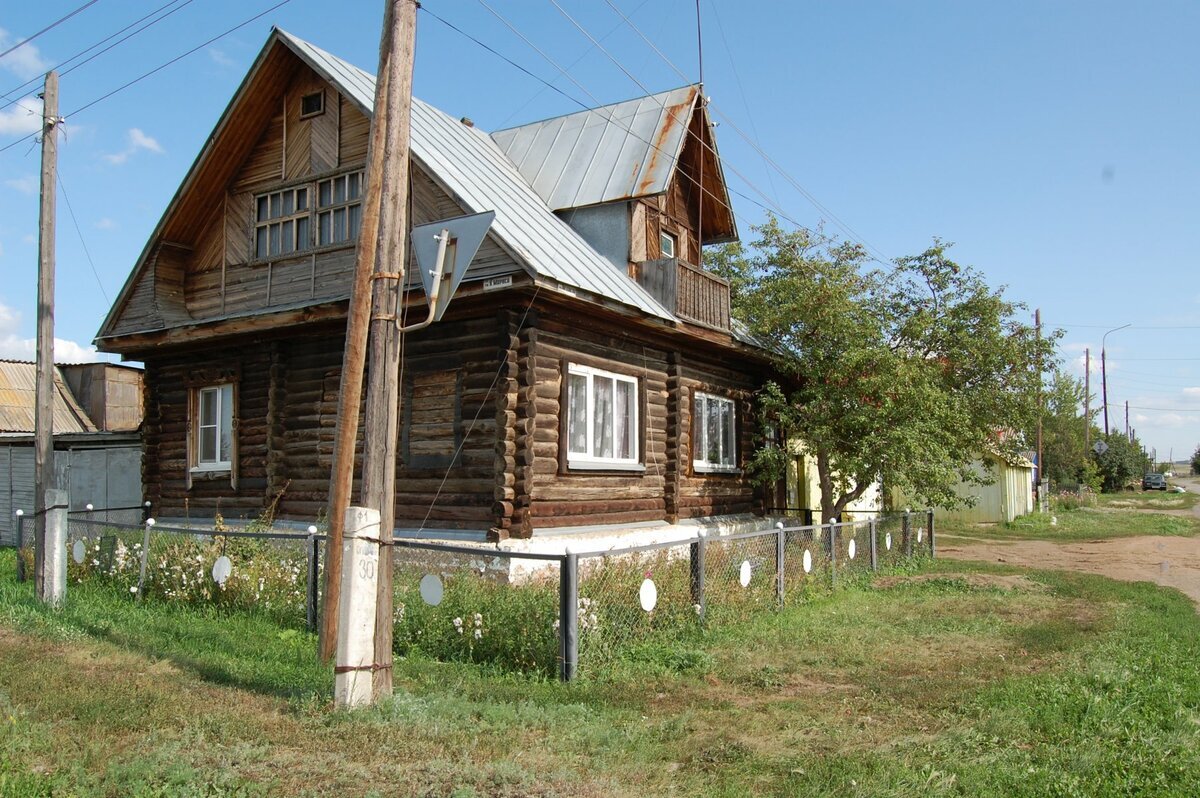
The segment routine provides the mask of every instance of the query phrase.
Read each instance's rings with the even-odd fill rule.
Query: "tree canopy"
[[[1055,335],[1039,339],[1032,326],[1016,319],[1024,307],[988,287],[980,274],[949,259],[947,245],[937,240],[928,250],[884,266],[873,265],[863,248],[809,230],[784,231],[774,219],[755,229],[758,237],[750,248],[734,243],[716,252],[706,263],[731,282],[734,313],[774,355],[780,379],[765,386],[758,399],[762,423],[802,444],[816,461],[824,516],[838,515],[877,479],[921,500],[949,507],[961,501],[951,488],[960,479],[972,479],[971,463],[987,453],[1014,459],[1027,445],[1019,431],[1029,429],[1036,415],[1041,366],[1052,364]],[[781,477],[788,455],[779,448],[759,447],[749,468],[756,479],[766,483]]]

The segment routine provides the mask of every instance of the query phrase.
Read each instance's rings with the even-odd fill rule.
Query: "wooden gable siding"
[[[370,119],[343,97],[338,94],[339,122],[340,132],[337,144],[338,164],[365,163],[369,138]]]

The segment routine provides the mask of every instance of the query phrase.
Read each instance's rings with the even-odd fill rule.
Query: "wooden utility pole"
[[[384,335],[384,343],[372,340],[371,392],[387,388],[390,373],[392,398],[369,395],[367,404],[362,505],[381,510],[381,529],[388,539],[394,526],[394,486],[396,423],[398,406],[395,368],[386,366],[391,353],[399,354],[395,340],[388,340],[396,328],[397,300],[402,289],[407,232],[408,147],[416,0],[385,0],[378,75],[370,133],[364,205],[347,326],[330,491],[329,527],[319,654],[324,661],[332,658],[336,649],[345,511],[349,505],[352,488],[358,422],[368,336]],[[391,549],[386,551],[386,613],[391,619]],[[391,629],[388,625],[386,663],[377,658],[390,688]],[[385,589],[380,578],[380,593]]]
[[[411,94],[417,0],[389,0],[384,24],[391,28],[386,97],[385,161],[382,178],[380,218],[370,334],[370,367],[365,421],[367,432],[364,447],[362,494],[363,505],[380,511],[380,534],[385,544],[380,552],[377,591],[373,690],[375,699],[392,693],[393,583],[393,561],[391,544],[394,526],[395,478],[400,411],[398,376],[401,334],[399,327],[408,252],[408,203]]]
[[[1038,485],[1037,492],[1039,500],[1044,499],[1042,485],[1046,480],[1043,458],[1043,417],[1044,413],[1043,366],[1040,350],[1042,331],[1040,308],[1035,310],[1035,320],[1037,340],[1039,344],[1038,367],[1038,419],[1036,436]]]
[[[1090,348],[1085,348],[1085,413],[1084,417],[1085,421],[1085,457],[1090,450]]]
[[[50,586],[45,584],[44,566],[47,555],[46,532],[46,492],[54,487],[53,444],[54,355],[53,350],[55,283],[55,231],[57,164],[57,128],[61,121],[58,115],[58,74],[52,71],[46,74],[43,97],[42,156],[41,163],[38,286],[37,304],[35,411],[35,527],[35,590],[38,597],[45,600]]]

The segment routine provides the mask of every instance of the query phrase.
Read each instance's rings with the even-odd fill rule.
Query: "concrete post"
[[[22,582],[26,581],[25,565],[23,551],[25,547],[24,536],[24,511],[20,509],[15,511],[15,524],[17,553],[16,564],[16,577],[18,582]]]
[[[377,509],[350,506],[346,510],[342,547],[339,613],[335,668],[335,706],[339,708],[354,708],[369,705],[373,699],[374,635],[379,570],[380,528],[380,515]]]
[[[67,538],[67,492],[62,490],[50,489],[45,492],[45,556],[40,564],[41,570],[36,581],[39,599],[52,606],[61,606],[66,594],[67,568],[66,542]]]

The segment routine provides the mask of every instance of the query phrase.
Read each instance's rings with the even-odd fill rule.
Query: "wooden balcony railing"
[[[636,264],[636,278],[639,284],[658,301],[682,319],[700,325],[726,331],[730,329],[730,292],[728,282],[716,275],[674,258],[665,258]]]

